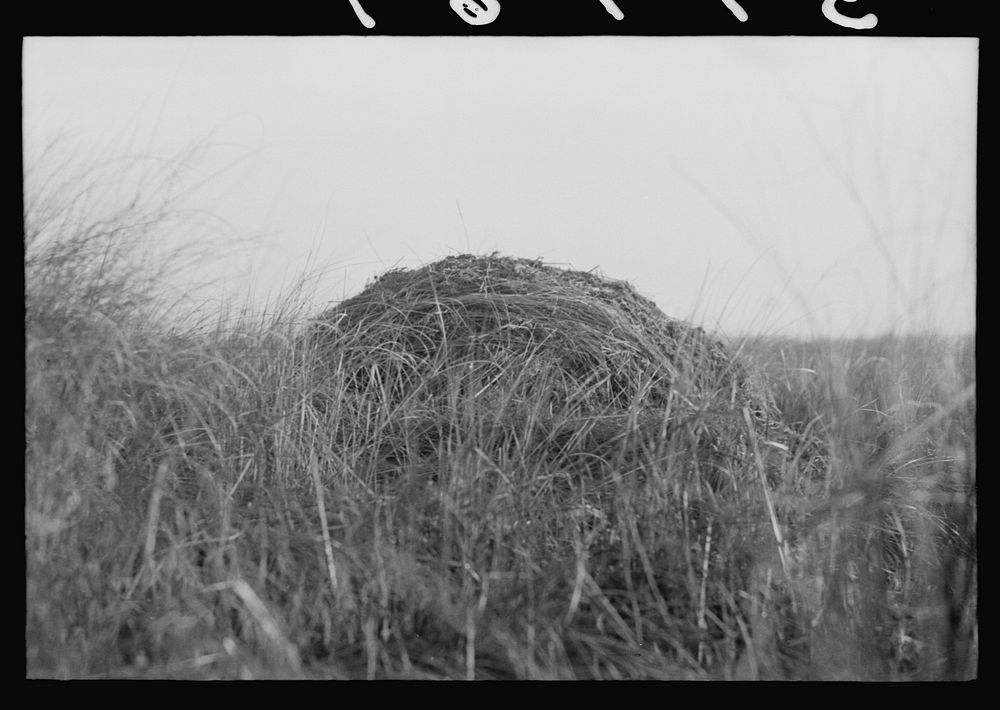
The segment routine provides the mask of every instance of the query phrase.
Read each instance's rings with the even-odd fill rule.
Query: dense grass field
[[[170,312],[125,248],[148,222],[127,217],[82,227],[71,211],[31,210],[26,214],[25,435],[26,674],[32,678],[125,678],[962,680],[978,676],[975,355],[972,337],[907,336],[806,342],[763,339],[732,343],[732,350],[767,382],[794,437],[783,442],[765,440],[723,393],[653,430],[628,415],[609,425],[597,416],[562,429],[543,393],[509,390],[521,419],[512,439],[495,399],[455,386],[430,438],[406,424],[427,417],[425,400],[390,398],[392,373],[372,370],[361,389],[330,364],[364,345],[347,334],[322,354],[302,334],[315,310],[293,292],[268,317],[184,318]],[[721,430],[750,447],[746,462],[708,458],[699,426],[708,417],[726,421]]]

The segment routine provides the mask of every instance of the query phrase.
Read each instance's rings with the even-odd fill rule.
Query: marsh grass
[[[85,214],[57,220],[52,207],[29,206],[26,216],[25,428],[26,652],[28,677],[560,679],[967,679],[977,675],[974,349],[970,339],[893,337],[864,341],[746,341],[739,349],[768,382],[792,436],[773,441],[731,397],[726,383],[702,383],[702,400],[651,423],[637,400],[609,414],[554,408],[547,388],[500,361],[502,386],[488,398],[444,358],[432,372],[434,399],[405,366],[406,351],[383,339],[380,352],[364,377],[336,364],[373,355],[371,342],[348,329],[322,345],[302,336],[312,315],[306,293],[291,292],[272,316],[177,317],[132,258],[154,224],[127,205],[109,222],[88,222]],[[742,450],[746,456],[713,456],[717,451]]]
[[[800,342],[760,342],[750,346],[755,360],[768,372],[779,406],[794,427],[811,426],[826,441],[829,459],[821,487],[807,499],[790,494],[790,527],[799,547],[799,602],[812,606],[817,629],[812,650],[814,665],[827,666],[822,676],[845,678],[965,679],[976,677],[978,646],[977,608],[975,436],[976,432],[974,339],[924,335],[855,340]]]

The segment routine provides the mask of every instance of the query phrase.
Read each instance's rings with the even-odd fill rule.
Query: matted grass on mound
[[[491,440],[498,444],[529,435],[563,444],[574,437],[584,439],[588,451],[635,428],[649,433],[673,421],[697,417],[704,426],[705,442],[724,456],[745,458],[751,454],[737,431],[744,426],[741,410],[748,409],[762,433],[778,429],[778,414],[769,395],[723,344],[692,324],[669,317],[625,282],[606,279],[593,273],[560,269],[535,260],[495,256],[456,255],[414,270],[389,270],[360,293],[320,316],[310,333],[313,345],[332,354],[318,359],[346,389],[389,411],[407,411],[409,431],[424,429],[419,445],[427,452],[442,442],[431,433],[461,398],[472,396],[484,411],[495,413]],[[415,409],[423,423],[412,421]]]

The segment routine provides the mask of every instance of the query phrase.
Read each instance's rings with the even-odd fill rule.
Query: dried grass
[[[504,431],[498,441],[531,425],[533,435],[562,444],[573,438],[584,439],[592,451],[634,429],[651,435],[673,422],[699,416],[716,445],[728,441],[730,456],[750,457],[744,437],[734,436],[745,408],[751,412],[761,435],[774,437],[784,431],[771,396],[745,365],[733,357],[726,347],[699,327],[668,316],[626,282],[610,280],[593,273],[555,268],[537,260],[492,256],[457,255],[413,270],[397,269],[381,275],[362,292],[320,315],[310,331],[311,344],[329,356],[317,358],[346,389],[369,398],[376,392],[381,409],[410,414],[407,427],[432,431],[452,415],[448,408],[469,394],[484,408],[503,415],[490,424]]]

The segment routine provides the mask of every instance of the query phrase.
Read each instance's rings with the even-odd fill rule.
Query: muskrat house
[[[314,319],[306,335],[316,380],[313,401],[317,411],[326,413],[340,447],[358,443],[356,417],[380,418],[379,441],[369,453],[384,472],[396,465],[431,462],[466,445],[498,463],[514,449],[521,459],[537,457],[567,467],[585,468],[655,450],[668,454],[670,438],[681,435],[696,442],[699,462],[729,469],[753,467],[753,453],[748,445],[748,424],[760,436],[779,438],[787,431],[765,386],[719,341],[700,328],[668,316],[626,282],[610,280],[589,272],[560,269],[532,259],[491,256],[456,255],[415,269],[394,269],[373,280],[363,291]]]

